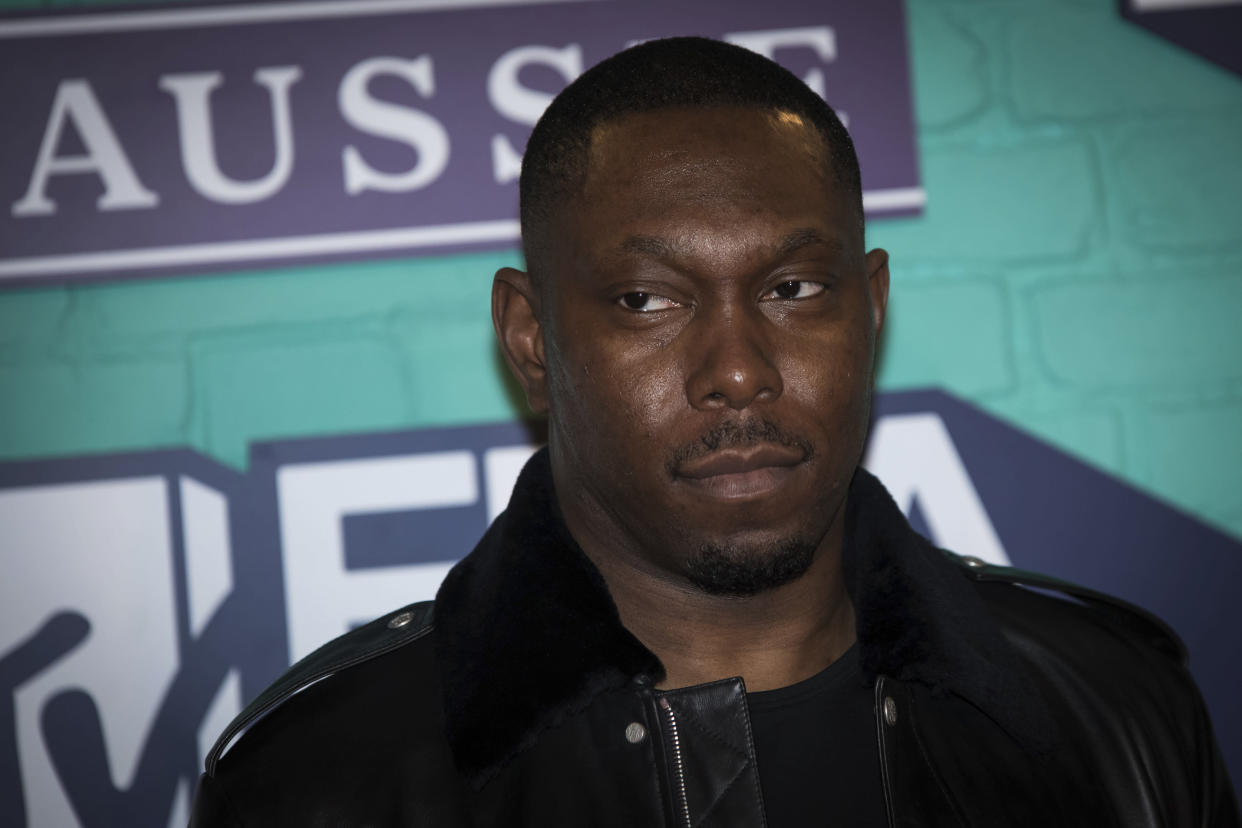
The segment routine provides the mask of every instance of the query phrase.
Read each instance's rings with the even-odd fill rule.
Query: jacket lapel
[[[861,468],[851,486],[847,510],[846,543],[843,565],[846,586],[854,602],[862,668],[870,679],[883,675],[928,686],[937,693],[955,693],[983,711],[1026,749],[1045,756],[1051,750],[1055,739],[1053,720],[1042,698],[1032,688],[1025,666],[951,553],[938,549],[912,529],[881,482]]]
[[[600,574],[567,533],[556,505],[547,450],[543,448],[522,469],[507,511],[498,517],[472,553],[450,571],[436,597],[437,632],[436,649],[445,695],[446,730],[459,769],[481,786],[516,754],[532,744],[538,734],[588,705],[601,692],[620,687],[641,673],[657,681],[664,675],[659,660],[624,627]]]

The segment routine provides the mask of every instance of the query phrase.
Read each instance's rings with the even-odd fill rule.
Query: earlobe
[[[512,373],[522,386],[532,413],[541,414],[547,411],[547,378],[542,324],[540,320],[538,295],[529,274],[513,268],[502,268],[495,274],[492,293],[492,319],[501,350]]]
[[[866,254],[866,264],[868,276],[868,290],[870,294],[874,329],[878,339],[883,328],[886,312],[889,289],[889,256],[887,251],[877,247]]]

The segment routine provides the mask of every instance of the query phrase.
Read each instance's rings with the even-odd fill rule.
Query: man
[[[870,826],[943,825],[1231,825],[1238,820],[1232,794],[1178,638],[1157,620],[1102,595],[944,553],[914,533],[878,482],[859,468],[868,422],[875,356],[888,295],[887,253],[865,250],[859,172],[850,139],[830,109],[795,77],[752,52],[702,39],[673,39],[636,46],[588,71],[553,102],[530,137],[520,183],[526,270],[496,274],[492,313],[502,349],[533,410],[548,415],[549,444],[523,470],[508,509],[446,580],[434,604],[414,604],[333,642],[298,665],[231,726],[210,758],[195,801],[194,825]],[[1069,592],[1071,600],[1024,589],[1020,583]],[[219,751],[247,724],[251,727],[220,760]]]

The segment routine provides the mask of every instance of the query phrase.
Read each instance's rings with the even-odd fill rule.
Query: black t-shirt
[[[823,672],[792,686],[747,695],[768,828],[805,828],[809,826],[883,827],[887,825],[876,740],[873,689],[861,673],[857,643]]]

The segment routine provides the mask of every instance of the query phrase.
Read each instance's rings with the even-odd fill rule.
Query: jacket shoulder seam
[[[978,583],[1004,583],[1022,587],[1058,592],[1078,603],[1099,610],[1112,617],[1119,618],[1131,627],[1139,627],[1151,643],[1184,666],[1188,663],[1188,650],[1182,639],[1171,626],[1158,616],[1142,607],[1118,597],[1053,576],[1012,567],[987,563],[978,558],[947,552],[968,579]]]
[[[411,604],[384,615],[323,645],[296,663],[245,707],[224,730],[213,745],[204,762],[206,775],[214,777],[220,757],[255,723],[310,686],[352,667],[393,651],[425,636],[434,629],[434,602],[428,601]]]

